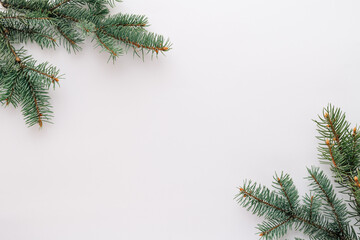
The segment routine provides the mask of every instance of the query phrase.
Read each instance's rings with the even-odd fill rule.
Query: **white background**
[[[129,55],[120,58],[115,64],[107,63],[107,55],[92,47],[90,41],[78,55],[68,55],[64,49],[42,51],[36,47],[29,47],[32,54],[42,61],[47,60],[59,67],[66,76],[61,82],[61,88],[51,92],[55,115],[53,125],[45,125],[43,129],[26,127],[19,109],[5,108],[0,111],[0,239],[13,240],[119,240],[179,240],[258,239],[255,228],[260,219],[238,206],[233,198],[245,178],[271,185],[273,172],[283,170],[291,174],[301,193],[305,193],[307,188],[303,178],[307,172],[305,166],[320,165],[317,156],[316,128],[312,121],[330,101],[347,112],[350,121],[359,123],[360,57],[360,3],[356,1],[302,0],[253,0],[249,1],[181,0],[126,0],[113,10],[148,15],[151,25],[150,30],[169,36],[173,44],[173,50],[153,61],[149,58],[144,62]]]

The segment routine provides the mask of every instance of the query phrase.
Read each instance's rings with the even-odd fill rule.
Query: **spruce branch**
[[[303,196],[302,202],[300,202],[298,192],[292,180],[288,174],[275,174],[273,183],[274,191],[250,181],[245,181],[235,198],[239,204],[254,214],[265,217],[264,222],[258,225],[260,237],[266,239],[278,239],[286,234],[289,229],[294,229],[302,232],[311,239],[355,240],[360,239],[360,231],[354,231],[360,220],[360,189],[359,174],[360,156],[359,135],[357,127],[351,128],[343,112],[329,104],[315,122],[318,128],[319,136],[319,156],[322,162],[330,165],[336,185],[340,192],[346,196],[341,199],[334,189],[333,185],[323,171],[316,167],[307,168],[308,174],[306,178],[309,182],[310,193]],[[356,220],[354,225],[352,219]]]
[[[108,53],[110,58],[114,60],[125,52],[129,47],[133,48],[135,54],[143,57],[146,52],[155,55],[169,51],[172,44],[162,36],[147,31],[148,20],[144,15],[126,14],[120,14],[110,15],[109,8],[114,6],[120,0],[0,0],[0,4],[4,7],[0,12],[0,102],[6,106],[10,104],[16,107],[20,105],[26,122],[29,126],[37,124],[41,127],[44,122],[51,122],[52,114],[50,100],[48,93],[49,87],[57,85],[61,76],[57,68],[46,62],[39,64],[24,50],[23,46],[29,42],[35,43],[42,48],[56,48],[62,45],[69,52],[76,52],[81,50],[81,45],[89,35],[97,46]]]
[[[330,105],[323,109],[323,114],[315,121],[318,127],[319,136],[317,137],[320,141],[319,148],[320,158],[323,163],[329,163],[330,159],[332,164],[331,169],[333,171],[335,179],[339,186],[342,193],[347,194],[349,197],[348,202],[352,209],[351,215],[359,222],[360,220],[360,197],[358,189],[357,179],[360,161],[360,147],[358,140],[360,136],[357,131],[357,127],[351,128],[351,124],[346,121],[346,115],[338,108]],[[323,142],[325,142],[326,148],[323,143]]]

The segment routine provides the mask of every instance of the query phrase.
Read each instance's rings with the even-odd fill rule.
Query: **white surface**
[[[302,194],[307,190],[303,177],[306,172],[305,166],[318,165],[314,124],[311,120],[330,102],[343,108],[351,121],[359,123],[360,53],[360,5],[358,1],[293,0],[205,1],[126,0],[113,11],[147,14],[152,25],[150,29],[170,37],[174,44],[171,52],[157,60],[141,62],[130,55],[122,57],[114,65],[106,64],[107,56],[87,45],[79,55],[67,55],[64,49],[41,51],[37,48],[30,49],[34,56],[57,65],[66,76],[59,89],[51,93],[55,114],[54,125],[47,125],[42,129],[25,127],[20,111],[9,108],[0,110],[1,155],[0,166],[0,239],[13,240],[96,240],[143,240],[258,239],[254,227],[261,221],[236,204],[233,198],[245,177],[270,185],[273,172],[284,170],[292,175]]]

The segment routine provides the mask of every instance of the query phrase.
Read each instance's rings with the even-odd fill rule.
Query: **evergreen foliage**
[[[65,47],[69,53],[81,50],[81,45],[87,36],[91,37],[97,46],[108,53],[111,59],[115,60],[119,56],[131,48],[136,55],[143,56],[147,53],[158,54],[170,50],[170,42],[162,36],[147,31],[148,21],[146,16],[120,13],[113,15],[109,15],[109,10],[118,0],[0,0],[4,10],[0,12],[0,102],[6,105],[21,106],[26,123],[30,126],[37,124],[41,127],[44,122],[51,122],[52,112],[48,91],[51,86],[57,86],[62,76],[57,68],[48,63],[37,63],[26,51],[22,46],[29,42],[37,43],[41,48],[55,48],[61,45]]]
[[[359,181],[360,155],[359,133],[357,127],[351,128],[344,114],[340,109],[329,105],[323,111],[316,121],[319,136],[317,137],[320,141],[318,149],[321,162],[330,165],[336,186],[340,193],[335,192],[333,185],[323,171],[316,167],[307,168],[309,175],[305,178],[309,181],[310,193],[301,198],[291,178],[288,174],[275,175],[273,183],[274,190],[250,181],[245,181],[235,198],[239,204],[258,216],[264,216],[265,220],[257,226],[261,239],[277,239],[283,236],[291,229],[301,231],[311,239],[355,240],[360,238],[359,226],[360,218],[360,185]],[[339,194],[346,197],[340,199]]]

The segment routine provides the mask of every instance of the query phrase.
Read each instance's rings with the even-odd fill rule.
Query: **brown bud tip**
[[[330,128],[330,126],[331,125],[327,124],[327,127]]]
[[[163,51],[166,51],[170,48],[167,47],[163,47]]]
[[[325,118],[328,118],[329,116],[330,115],[326,112],[324,115]]]
[[[260,232],[260,236],[263,236],[265,234],[261,233]]]
[[[239,189],[240,191],[244,191],[244,189],[242,188]]]
[[[358,181],[358,177],[356,175],[354,178],[355,181]]]
[[[59,79],[57,78],[53,79],[57,82],[59,82]]]
[[[280,182],[280,178],[276,178],[278,179],[276,180]]]
[[[326,139],[326,144],[329,145],[330,145],[330,140],[328,139]]]
[[[16,59],[16,62],[20,62],[21,61],[19,57],[16,57],[15,61]]]
[[[356,127],[354,127],[353,132],[355,134],[357,130]]]
[[[43,123],[41,119],[40,120],[39,118],[38,123],[41,128],[43,125]]]
[[[333,140],[336,141],[336,138],[334,136]]]

